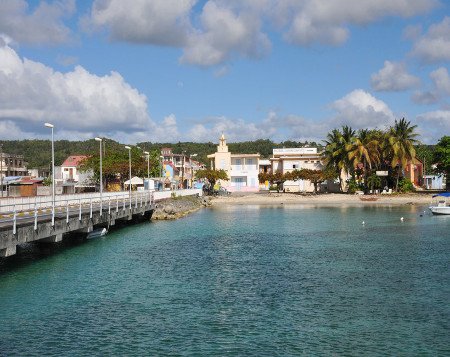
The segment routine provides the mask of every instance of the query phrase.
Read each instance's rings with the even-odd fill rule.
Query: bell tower
[[[226,143],[226,139],[223,133],[222,134],[220,138],[219,144],[217,148],[217,152],[221,153],[225,153],[228,152],[228,147]]]

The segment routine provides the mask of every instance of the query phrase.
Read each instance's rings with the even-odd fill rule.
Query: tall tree
[[[195,173],[195,177],[198,179],[207,179],[210,185],[210,193],[214,192],[213,191],[214,186],[218,180],[228,180],[228,176],[225,170],[221,169],[220,170],[208,169],[201,169],[203,170],[199,170]]]
[[[355,135],[355,131],[349,126],[343,126],[342,131],[335,129],[328,133],[325,143],[324,158],[326,169],[335,171],[339,179],[341,192],[343,189],[343,184],[342,175],[344,172],[346,177],[349,173],[353,175],[353,167],[351,162],[348,157],[347,147],[352,141]]]
[[[435,147],[434,157],[434,161],[436,165],[436,168],[438,172],[446,175],[446,191],[450,191],[450,136],[445,136],[440,139],[438,143]]]
[[[361,129],[351,142],[351,143],[346,146],[346,150],[348,151],[348,159],[353,163],[353,167],[356,168],[359,163],[362,163],[363,167],[363,172],[364,184],[367,185],[367,180],[368,172],[372,170],[372,165],[379,163],[380,159],[380,144],[378,140],[375,132],[365,129]]]
[[[393,168],[397,167],[396,190],[398,192],[398,187],[400,172],[407,166],[408,162],[412,162],[416,154],[414,145],[418,144],[418,140],[415,138],[419,135],[415,131],[418,125],[411,125],[411,123],[404,118],[403,118],[398,121],[396,119],[394,125],[389,130],[388,137],[389,149],[392,155],[391,164]]]

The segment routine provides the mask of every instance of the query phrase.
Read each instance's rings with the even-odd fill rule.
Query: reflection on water
[[[200,211],[177,221],[145,223],[117,230],[100,239],[86,241],[79,236],[55,245],[25,245],[18,256],[0,262],[0,305],[3,309],[0,327],[0,347],[3,355],[233,355],[237,356],[334,355],[444,355],[450,348],[449,342],[450,250],[450,217],[435,217],[422,213],[427,207],[330,207],[278,205],[269,207],[241,206]]]

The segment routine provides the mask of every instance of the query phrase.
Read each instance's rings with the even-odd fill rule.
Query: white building
[[[217,150],[217,152],[208,156],[211,164],[211,169],[221,170],[222,168],[227,173],[229,180],[221,183],[223,187],[232,192],[240,191],[247,192],[255,192],[259,191],[259,183],[258,179],[260,154],[233,154],[228,151],[225,137],[222,133]]]
[[[319,170],[323,170],[323,165],[321,161],[321,154],[317,152],[317,148],[283,148],[279,149],[273,149],[273,156],[270,160],[272,164],[272,168],[273,172],[281,172],[284,174],[296,170],[306,169]],[[314,185],[308,180],[299,180],[297,181],[286,181],[283,186],[285,192],[314,192]]]

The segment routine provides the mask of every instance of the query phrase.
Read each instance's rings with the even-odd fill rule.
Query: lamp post
[[[194,166],[192,164],[192,157],[196,157],[197,155],[197,153],[193,154],[190,154],[189,156],[190,160],[188,161],[190,161],[191,171],[191,187],[192,189],[192,184],[194,176],[195,171],[194,170]]]
[[[185,151],[182,151],[182,177],[181,188],[184,189],[184,182],[185,166]]]
[[[163,185],[164,187],[163,176],[163,163],[164,157],[162,156],[160,156],[160,178],[162,185],[162,189],[164,188]]]
[[[129,146],[125,146],[125,147],[129,152],[129,189],[130,205],[130,210],[131,208],[131,147]]]
[[[96,137],[95,140],[99,142],[100,150],[99,149],[100,155],[100,201],[102,202],[103,183],[102,172],[102,138]]]
[[[146,154],[147,162],[147,178],[149,181],[150,176],[149,175],[149,159],[150,153],[148,151],[144,151],[145,156]]]
[[[52,226],[54,226],[55,203],[55,176],[54,151],[54,125],[50,123],[44,123],[45,127],[52,129],[51,130],[52,151]]]

